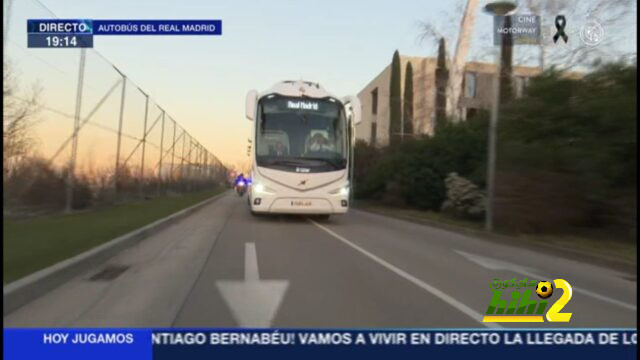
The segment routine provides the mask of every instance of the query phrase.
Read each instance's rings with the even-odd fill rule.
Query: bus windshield
[[[256,161],[258,166],[296,172],[321,172],[341,170],[345,168],[347,163],[347,148],[346,123],[342,104],[338,100],[331,98],[320,99],[289,97],[270,95],[260,100],[256,130]]]

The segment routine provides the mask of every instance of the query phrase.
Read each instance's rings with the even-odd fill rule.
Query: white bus
[[[350,180],[352,175],[354,130],[361,117],[360,102],[356,96],[350,96],[340,99],[328,92],[318,84],[301,80],[280,82],[267,91],[260,94],[255,90],[249,91],[246,98],[246,117],[253,121],[251,154],[252,158],[251,185],[248,201],[252,214],[274,213],[283,214],[304,214],[317,215],[326,218],[333,214],[344,214],[348,210],[350,198]]]

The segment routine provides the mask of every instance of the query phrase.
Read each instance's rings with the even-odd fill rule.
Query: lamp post
[[[489,128],[488,141],[487,181],[487,199],[485,217],[485,228],[488,232],[493,230],[493,209],[495,185],[496,139],[497,128],[500,97],[500,86],[501,64],[500,50],[504,45],[504,36],[511,36],[509,35],[502,35],[499,48],[496,52],[496,73],[493,79],[493,98]],[[493,16],[504,16],[510,14],[516,8],[516,4],[511,1],[498,1],[487,4],[484,8],[485,12]]]

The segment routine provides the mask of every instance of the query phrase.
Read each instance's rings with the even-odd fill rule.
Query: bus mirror
[[[256,111],[257,104],[258,94],[256,90],[250,90],[247,94],[246,96],[245,111],[246,118],[249,120],[253,120],[255,119]]]
[[[351,106],[351,111],[352,121],[355,126],[361,122],[361,116],[362,112],[361,109],[361,104],[359,98],[356,96],[348,96],[343,99],[344,104],[350,104]]]

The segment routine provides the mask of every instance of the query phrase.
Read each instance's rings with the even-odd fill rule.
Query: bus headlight
[[[274,194],[275,192],[275,191],[269,188],[268,188],[261,183],[256,183],[253,186],[254,191],[259,194]]]
[[[347,185],[342,187],[329,192],[329,193],[333,195],[348,196],[350,190],[349,185]]]

